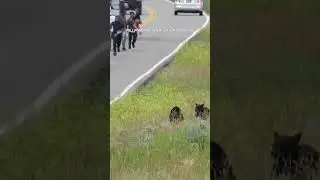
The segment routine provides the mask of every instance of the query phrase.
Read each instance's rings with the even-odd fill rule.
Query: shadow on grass
[[[89,85],[90,87],[85,92],[69,93],[59,96],[57,100],[53,103],[44,108],[42,113],[31,121],[28,121],[12,131],[0,137],[0,180],[20,180],[24,179],[37,180],[55,180],[59,179],[68,180],[86,180],[91,179],[102,180],[108,178],[108,151],[107,130],[108,126],[107,115],[107,109],[109,101],[107,98],[108,87],[103,85],[106,81],[105,72]]]

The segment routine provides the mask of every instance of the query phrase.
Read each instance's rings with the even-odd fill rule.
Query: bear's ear
[[[275,131],[273,132],[274,136],[274,140],[278,139],[279,135],[279,133]]]

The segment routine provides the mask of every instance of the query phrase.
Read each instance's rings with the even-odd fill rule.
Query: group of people
[[[126,40],[128,35],[128,49],[135,48],[135,44],[137,39],[138,33],[139,28],[140,30],[140,26],[142,23],[140,17],[141,11],[137,8],[136,11],[132,11],[130,12],[130,16],[127,18],[120,15],[116,16],[114,22],[111,22],[111,28],[112,30],[111,35],[111,39],[113,42],[113,54],[115,57],[119,51],[120,53],[120,48],[122,43],[122,50],[126,52]]]

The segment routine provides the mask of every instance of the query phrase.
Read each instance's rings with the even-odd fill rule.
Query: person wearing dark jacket
[[[141,14],[141,10],[138,8],[135,9],[135,14],[134,18],[137,18],[141,20],[140,16]]]
[[[116,16],[115,19],[115,21],[111,23],[111,26],[113,30],[111,34],[111,37],[113,41],[113,49],[114,53],[112,54],[117,55],[117,51],[120,52],[120,48],[122,37],[123,29],[125,28],[123,23],[121,21],[119,16]]]
[[[123,24],[124,27],[122,35],[122,50],[125,51],[126,51],[125,45],[127,37],[127,33],[126,28],[127,25],[126,24],[127,22],[126,17],[120,15],[120,19]]]
[[[141,25],[140,19],[136,19],[133,12],[131,14],[130,12],[130,17],[127,22],[127,27],[129,31],[128,35],[129,37],[128,48],[131,49],[131,45],[134,49],[135,48],[135,44],[137,37],[137,31],[139,28],[140,23]]]
[[[140,17],[141,15],[141,9],[137,8],[136,7],[135,12],[134,20],[138,20],[137,19],[141,22],[140,25],[141,23],[142,25],[142,21]],[[143,34],[141,33],[143,32],[139,31],[139,35]]]

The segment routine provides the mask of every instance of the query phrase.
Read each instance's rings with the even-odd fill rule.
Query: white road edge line
[[[117,96],[112,100],[110,101],[110,105],[122,98],[125,95],[137,84],[143,79],[147,76],[151,74],[160,66],[170,58],[176,54],[187,42],[200,33],[200,31],[206,27],[209,24],[210,20],[210,16],[205,12],[202,14],[205,16],[206,20],[204,24],[199,28],[196,30],[188,37],[183,41],[168,55],[162,59],[156,64],[143,74],[131,83],[125,87],[125,89]],[[173,2],[169,0],[163,0],[169,3],[173,4]]]

